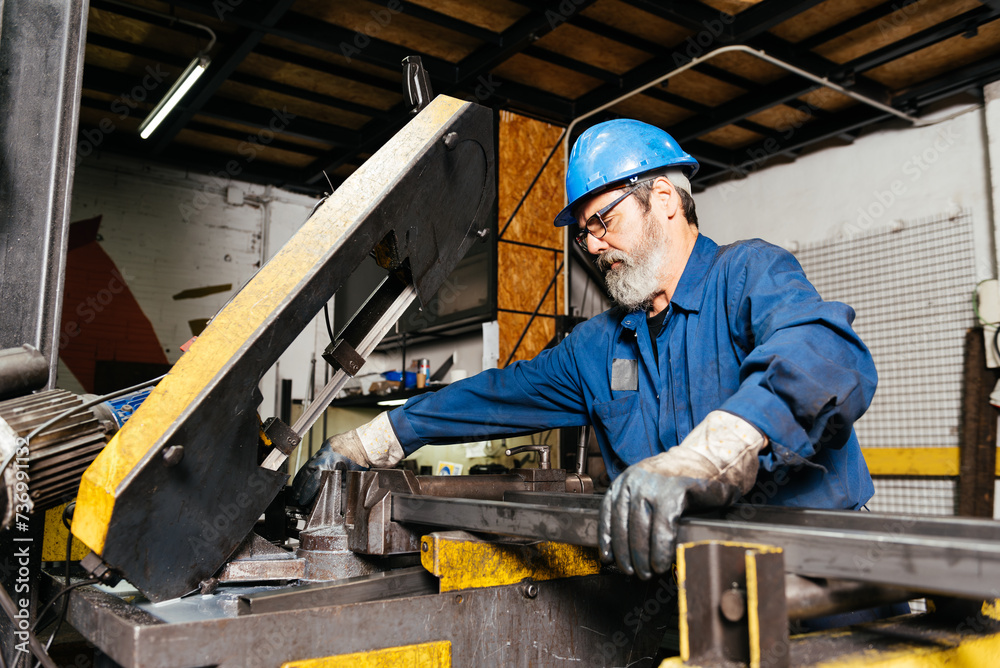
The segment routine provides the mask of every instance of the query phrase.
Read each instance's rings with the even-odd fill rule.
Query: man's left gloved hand
[[[332,441],[337,437],[331,437],[299,470],[292,481],[292,491],[293,501],[300,506],[308,506],[312,504],[319,491],[323,471],[331,471],[337,468],[346,471],[364,471],[369,469],[358,464],[344,455],[334,451]]]
[[[599,551],[603,563],[615,561],[624,572],[646,579],[668,570],[673,562],[678,519],[685,511],[702,510],[730,505],[754,486],[758,469],[758,454],[768,443],[766,437],[752,425],[738,416],[719,410],[710,413],[678,446],[633,465],[615,480],[602,502],[599,529]]]

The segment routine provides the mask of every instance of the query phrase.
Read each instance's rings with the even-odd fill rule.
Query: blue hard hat
[[[555,218],[555,226],[566,226],[577,222],[572,213],[572,208],[585,197],[597,194],[631,177],[668,167],[680,167],[690,179],[699,169],[698,161],[683,150],[669,134],[654,126],[633,119],[616,119],[594,125],[581,134],[573,146],[567,167],[566,186],[568,204]]]

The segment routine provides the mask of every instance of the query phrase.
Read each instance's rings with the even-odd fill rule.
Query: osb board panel
[[[500,242],[498,246],[498,308],[532,312],[542,300],[544,294],[562,257],[563,253],[513,244]],[[547,295],[539,312],[551,315],[559,315],[563,289],[562,283],[558,279]]]
[[[785,104],[775,106],[748,117],[747,119],[760,125],[784,132],[794,129],[814,120],[811,114]]]
[[[715,106],[736,98],[745,93],[744,89],[721,81],[705,74],[692,70],[687,70],[667,80],[667,91],[707,106]]]
[[[727,13],[731,15],[735,15],[763,1],[764,0],[702,0],[703,4],[707,5],[721,12]]]
[[[562,314],[563,297],[563,270],[546,296],[545,291],[551,281],[562,254],[503,242],[498,245],[498,308],[532,312],[542,303],[538,313],[552,315]],[[500,349],[500,361],[505,361],[528,321],[529,315],[499,321]],[[520,345],[516,359],[529,359],[535,356],[551,338],[553,330],[549,329],[546,337],[540,332],[534,333]],[[519,314],[505,314],[501,311],[498,316]]]
[[[583,11],[582,15],[623,31],[633,34],[647,41],[659,44],[667,49],[682,43],[692,32],[676,24],[644,11],[619,0],[600,0]]]
[[[197,37],[129,18],[91,7],[89,11],[87,28],[88,32],[110,37],[131,43],[158,49],[165,52],[191,58],[209,43],[209,35],[205,32],[203,37]]]
[[[827,0],[803,12],[772,28],[769,32],[789,42],[796,43],[804,39],[843,22],[882,3],[885,0]]]
[[[539,312],[552,315],[561,314],[563,309],[562,271],[547,295],[544,294],[563,256],[563,231],[551,223],[563,206],[565,169],[561,148],[559,148],[505,234],[504,239],[536,244],[554,249],[547,250],[502,242],[498,243],[498,308],[533,312],[546,295]],[[498,215],[500,226],[505,223],[562,133],[562,128],[508,112],[501,112],[498,131],[499,145],[499,171]],[[535,356],[554,335],[554,326],[549,318],[537,318],[519,349],[515,359],[529,359]],[[530,317],[500,312],[498,316],[500,335],[500,361],[505,362]]]
[[[762,135],[733,125],[729,125],[698,137],[699,139],[725,148],[734,149],[739,148],[748,144],[765,139]]]
[[[415,4],[457,18],[476,26],[498,33],[506,30],[530,11],[527,7],[508,0],[411,0]]]
[[[467,35],[407,16],[405,12],[392,13],[383,5],[356,0],[335,2],[327,0],[298,0],[293,7],[293,11],[384,41],[391,43],[451,62],[456,63],[472,53],[482,42]],[[378,21],[377,17],[387,16],[388,20]]]
[[[852,60],[917,33],[948,19],[981,6],[979,0],[923,0],[903,8],[878,20],[861,27],[815,48],[815,52],[837,63],[842,63]]]
[[[621,117],[632,118],[662,127],[667,127],[697,115],[692,111],[640,94],[626,99],[613,106],[610,110]]]
[[[502,110],[499,125],[499,156],[498,167],[499,177],[498,210],[499,225],[501,230],[564,131],[562,128]],[[563,249],[563,231],[552,224],[563,205],[564,195],[565,165],[563,151],[561,145],[537,181],[504,235],[504,239],[544,246],[559,250]],[[502,249],[508,244],[500,244]],[[501,272],[501,282],[505,278]]]
[[[341,52],[325,50],[299,43],[283,38],[271,35],[265,35],[261,43],[314,59],[331,63],[339,67],[343,67],[384,79],[395,84],[399,82],[401,69],[389,69],[363,62],[356,58],[352,58],[348,61]]]
[[[389,110],[400,101],[401,96],[385,90],[314,69],[256,54],[250,52],[239,66],[238,71],[314,92],[384,110]]]
[[[961,35],[936,44],[877,68],[867,71],[866,75],[896,90],[907,87],[1000,53],[1000,20],[996,20],[980,27],[976,36],[969,39]]]
[[[567,23],[564,23],[537,41],[535,45],[548,50],[575,59],[596,67],[621,75],[649,60],[653,56],[646,52]]]
[[[182,144],[197,146],[198,148],[239,156],[238,160],[247,161],[246,155],[236,153],[243,141],[186,129],[179,132],[175,141]],[[315,159],[311,156],[300,154],[270,146],[260,145],[254,147],[254,159],[267,162],[293,167],[304,167],[308,165]]]
[[[531,359],[541,352],[555,334],[555,321],[551,318],[536,317],[516,352],[512,361]],[[503,366],[517,342],[523,330],[530,320],[530,316],[521,314],[498,312],[498,324],[500,332],[499,351],[499,366]]]
[[[247,133],[248,137],[256,137],[261,130],[261,127],[251,126],[226,120],[198,114],[193,117],[193,120],[201,123],[239,132],[243,132]],[[329,150],[333,148],[333,145],[294,135],[290,135],[281,133],[275,133],[275,136],[279,139],[286,142],[323,150]]]
[[[786,71],[755,56],[745,53],[733,52],[720,54],[707,61],[711,65],[727,70],[731,73],[761,84],[766,84],[788,75]]]
[[[566,98],[574,99],[600,86],[603,82],[592,77],[521,54],[516,54],[495,68],[493,73],[503,78],[547,91]],[[501,87],[498,94],[503,95]]]
[[[854,99],[831,89],[825,87],[821,87],[800,96],[798,99],[821,109],[832,112],[843,110],[858,103]]]
[[[292,114],[351,129],[359,129],[371,119],[369,117],[305,100],[227,80],[218,89],[218,96],[269,109],[286,110]]]

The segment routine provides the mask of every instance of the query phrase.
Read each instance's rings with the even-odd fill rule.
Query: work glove
[[[673,562],[678,520],[684,512],[705,510],[730,505],[754,486],[759,465],[758,455],[769,441],[756,427],[738,416],[718,410],[712,412],[676,447],[632,465],[615,480],[602,502],[599,529],[599,553],[604,564],[615,561],[624,572],[645,579],[667,571]]]
[[[405,454],[391,424],[387,412],[383,412],[371,421],[355,429],[330,438],[325,445],[330,445],[332,451],[345,457],[365,467],[386,468],[393,466],[404,458]]]
[[[311,505],[315,499],[320,489],[322,476],[322,472],[338,469],[345,471],[362,471],[367,469],[341,454],[334,451],[333,444],[338,435],[327,440],[323,445],[297,472],[292,483],[292,498],[297,505],[305,507]]]

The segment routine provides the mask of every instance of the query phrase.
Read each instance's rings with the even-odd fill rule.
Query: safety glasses
[[[587,242],[588,235],[592,235],[597,239],[602,239],[608,232],[607,223],[604,218],[616,206],[629,196],[632,195],[639,186],[647,181],[641,181],[635,183],[630,187],[620,196],[588,218],[584,228],[581,228],[575,236],[576,243],[584,250],[589,252]]]

